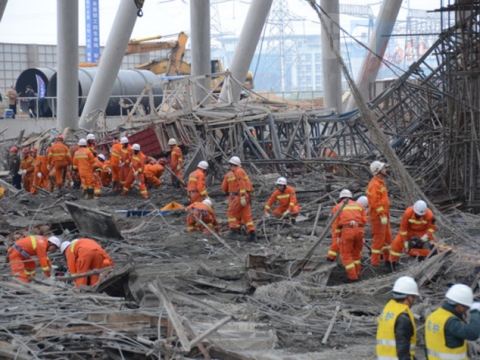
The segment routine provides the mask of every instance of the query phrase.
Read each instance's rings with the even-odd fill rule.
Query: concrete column
[[[58,56],[57,65],[58,69],[57,74],[57,130],[62,131],[67,127],[74,129],[77,127],[78,115],[78,35],[79,11],[78,0],[57,0],[57,28]]]
[[[330,41],[324,31],[322,31],[322,60],[323,82],[323,96],[324,108],[334,108],[338,113],[342,113],[342,98],[341,75],[340,67],[337,59],[330,45]],[[334,45],[336,49],[340,49],[340,33],[338,25],[340,20],[339,11],[339,0],[321,0],[321,7],[331,18],[325,17],[325,22],[333,39]]]
[[[8,0],[0,0],[0,22],[2,18],[6,7],[8,2]]]
[[[388,44],[391,35],[403,0],[383,0],[376,22],[374,32],[368,46],[371,51],[379,56],[380,59],[376,56],[369,52],[363,62],[356,80],[356,84],[365,101],[370,101],[369,92],[369,86],[376,80],[379,70],[382,65],[381,59],[384,57]],[[351,95],[346,109],[346,112],[353,110],[357,107],[354,97]]]
[[[93,128],[100,112],[106,109],[118,72],[121,66],[124,54],[133,29],[137,18],[137,8],[134,1],[130,0],[121,0],[118,10],[103,53],[100,62],[98,70],[94,79],[80,119],[79,127],[89,130]]]
[[[191,48],[192,60],[191,75],[204,75],[211,74],[211,61],[210,20],[210,0],[190,0],[190,7],[191,39]],[[195,98],[198,103],[206,96],[206,92],[200,88],[196,87],[195,90]],[[202,86],[209,91],[210,89],[210,79],[206,78],[199,81]]]
[[[236,46],[230,68],[231,73],[234,78],[243,83],[246,77],[250,65],[252,61],[257,44],[272,4],[273,0],[253,0],[248,11],[240,36],[238,43]],[[232,101],[236,101],[240,99],[241,89],[238,85],[230,83],[223,86],[219,99],[219,101],[228,102],[228,94],[231,86],[232,97]]]

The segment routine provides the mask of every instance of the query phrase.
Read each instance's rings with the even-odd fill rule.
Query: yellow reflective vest
[[[405,312],[407,313],[411,321],[413,329],[413,334],[410,343],[410,354],[412,358],[414,356],[416,343],[416,329],[414,319],[409,307],[407,305],[399,303],[392,299],[387,304],[380,315],[377,319],[378,325],[376,343],[377,360],[393,360],[398,358],[396,347],[395,324],[398,317]]]
[[[435,311],[426,319],[425,326],[425,335],[428,359],[429,360],[438,360],[442,359],[457,360],[468,360],[466,340],[463,345],[457,348],[449,348],[446,346],[445,331],[445,325],[448,319],[455,316],[454,314],[442,308],[440,308]]]

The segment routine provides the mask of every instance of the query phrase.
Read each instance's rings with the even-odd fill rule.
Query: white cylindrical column
[[[121,0],[115,19],[106,44],[105,49],[102,55],[97,73],[92,84],[92,86],[80,119],[79,127],[89,130],[92,129],[98,117],[98,110],[104,111],[106,107],[125,53],[126,49],[128,43],[137,18],[137,8],[133,0]]]
[[[369,93],[369,88],[371,83],[375,82],[379,70],[382,65],[381,59],[383,59],[391,35],[403,0],[384,0],[382,4],[377,18],[373,35],[369,42],[369,47],[370,51],[365,58],[360,69],[356,82],[358,89],[366,102],[370,100]],[[354,97],[351,96],[346,108],[346,112],[350,111],[357,107]],[[373,54],[377,54],[380,58],[379,58]]]
[[[231,73],[234,78],[243,83],[247,75],[249,67],[252,61],[257,44],[272,4],[273,0],[253,0],[251,4],[244,23],[237,46],[236,46],[230,68]],[[241,87],[235,84],[231,83],[223,86],[220,94],[219,101],[228,102],[228,92],[232,91],[232,101],[236,101],[240,99],[241,91]]]
[[[78,37],[79,11],[78,0],[57,0],[57,27],[58,57],[57,62],[58,66],[57,75],[58,82],[57,111],[57,130],[60,131],[68,127],[73,129],[77,128],[78,114]],[[41,89],[37,89],[38,93]]]
[[[190,7],[191,39],[191,52],[192,60],[191,75],[204,75],[211,74],[211,55],[210,51],[211,47],[210,34],[210,0],[190,0]],[[197,87],[195,89],[195,97],[197,102],[201,102],[207,95],[206,91]],[[208,92],[210,89],[210,80],[206,78],[200,80],[199,82]]]
[[[322,60],[323,82],[323,98],[324,108],[334,108],[338,113],[342,113],[342,99],[341,72],[339,63],[330,44],[330,41],[324,31],[322,31]],[[336,49],[340,49],[340,33],[338,24],[340,20],[339,11],[339,0],[321,0],[321,7],[331,18],[325,17],[325,22],[330,34],[333,38],[334,45]]]

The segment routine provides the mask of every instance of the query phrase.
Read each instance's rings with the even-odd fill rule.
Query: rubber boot
[[[258,242],[257,241],[257,239],[255,231],[251,231],[250,233],[249,231],[249,238],[248,236],[247,242],[254,243]]]
[[[90,198],[89,190],[91,189],[84,189],[84,199],[89,200]]]
[[[239,237],[238,230],[236,229],[230,229],[230,232],[225,236],[228,238],[233,239],[237,239]]]

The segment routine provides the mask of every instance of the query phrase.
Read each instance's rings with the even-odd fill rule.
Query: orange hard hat
[[[18,153],[19,150],[17,146],[12,146],[10,150],[10,152],[14,153]]]

